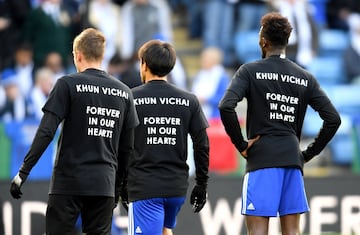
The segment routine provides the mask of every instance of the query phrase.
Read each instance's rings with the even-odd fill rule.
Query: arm
[[[207,196],[208,169],[209,165],[209,141],[206,130],[205,128],[190,134],[193,142],[194,150],[194,158],[196,170],[196,184],[193,189],[191,194],[190,203],[193,207],[194,213],[198,213],[202,209],[206,202]]]
[[[127,178],[128,162],[130,157],[132,157],[134,149],[134,128],[127,128],[122,131],[120,138],[118,157],[118,168],[116,177],[115,190],[115,203],[116,205],[120,197],[123,206],[127,211],[128,207],[128,203],[127,184]]]
[[[224,126],[226,132],[230,138],[232,142],[240,153],[247,149],[248,145],[247,141],[244,140],[241,129],[235,109],[239,100],[238,96],[233,92],[231,90],[227,90],[219,105],[221,119]]]
[[[199,185],[207,185],[208,178],[209,156],[209,141],[206,129],[202,129],[195,133],[192,133],[191,136],[193,142],[194,150],[194,158],[196,170],[196,183]]]
[[[339,127],[341,123],[341,120],[339,114],[331,102],[329,102],[319,110],[318,111],[321,118],[322,120],[323,118],[323,123],[322,127],[312,143],[308,145],[307,149],[302,152],[305,162],[306,162],[310,161],[313,157],[319,154],[325,147],[335,134]]]
[[[10,192],[14,198],[19,199],[22,194],[20,190],[21,185],[25,182],[32,169],[38,161],[45,150],[52,140],[56,132],[58,126],[61,121],[59,117],[54,114],[50,112],[45,112],[42,118],[39,126],[31,146],[29,150],[24,159],[24,161],[17,174],[12,181]]]

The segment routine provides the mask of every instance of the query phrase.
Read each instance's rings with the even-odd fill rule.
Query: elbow
[[[327,122],[327,126],[333,128],[337,130],[340,126],[341,124],[341,120],[340,115],[337,115],[335,116],[330,120]]]
[[[339,128],[341,124],[341,120],[340,116],[338,116],[335,122],[336,127]]]
[[[233,112],[234,110],[234,108],[230,106],[223,102],[220,102],[218,106],[218,108],[220,112],[220,114],[222,113],[229,112]]]

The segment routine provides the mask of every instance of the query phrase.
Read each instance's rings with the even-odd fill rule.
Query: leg
[[[131,235],[141,234],[142,235],[162,235],[163,231],[164,220],[164,216],[163,199],[161,198],[152,198],[150,199],[140,200],[132,202],[129,205],[128,215],[129,221],[128,234]]]
[[[70,234],[74,229],[75,224],[77,219],[80,212],[80,208],[81,206],[77,197],[65,195],[49,195],[48,204],[46,214],[46,235],[57,235]]]
[[[83,233],[90,235],[105,235],[110,234],[114,204],[114,197],[96,196],[82,196],[83,207],[81,211],[81,214],[83,226]]]
[[[166,228],[164,226],[162,235],[173,235],[172,229]]]
[[[288,214],[290,215],[285,215],[280,217],[280,219],[282,235],[300,235],[299,223],[300,219],[300,214]]]
[[[267,235],[268,233],[269,217],[253,216],[251,216],[247,215],[246,218],[247,234],[250,235]]]
[[[164,218],[164,224],[163,231],[162,235],[173,235],[172,229],[175,228],[176,224],[176,220],[177,216],[180,211],[183,204],[185,200],[185,197],[170,197],[172,198],[168,198],[164,199],[164,213],[165,211]]]
[[[285,173],[284,182],[283,193],[281,203],[279,208],[279,212],[281,228],[283,235],[300,235],[300,215],[310,210],[307,201],[304,184],[302,173],[299,169],[294,169],[288,168]]]

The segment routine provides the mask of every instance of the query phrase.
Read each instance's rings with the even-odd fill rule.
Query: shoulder
[[[195,94],[195,93],[192,92],[179,87],[173,84],[169,84],[169,88],[173,89],[172,93],[176,94],[179,97],[190,99],[194,99],[197,100],[197,98]]]
[[[138,86],[137,86],[133,88],[131,88],[132,93],[135,94],[139,93],[144,90],[144,89],[146,85],[147,84],[143,84]]]

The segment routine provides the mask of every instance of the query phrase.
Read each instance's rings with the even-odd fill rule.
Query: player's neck
[[[165,76],[161,77],[154,75],[149,75],[151,76],[147,76],[145,80],[146,83],[152,81],[158,80],[163,81],[167,81],[167,77]]]
[[[97,62],[86,62],[88,63],[84,63],[80,65],[78,65],[77,70],[78,72],[82,72],[88,69],[95,69],[102,70],[101,63]]]
[[[268,51],[266,54],[266,58],[272,56],[277,55],[283,57],[285,57],[286,53],[285,49],[273,49],[275,50]]]

